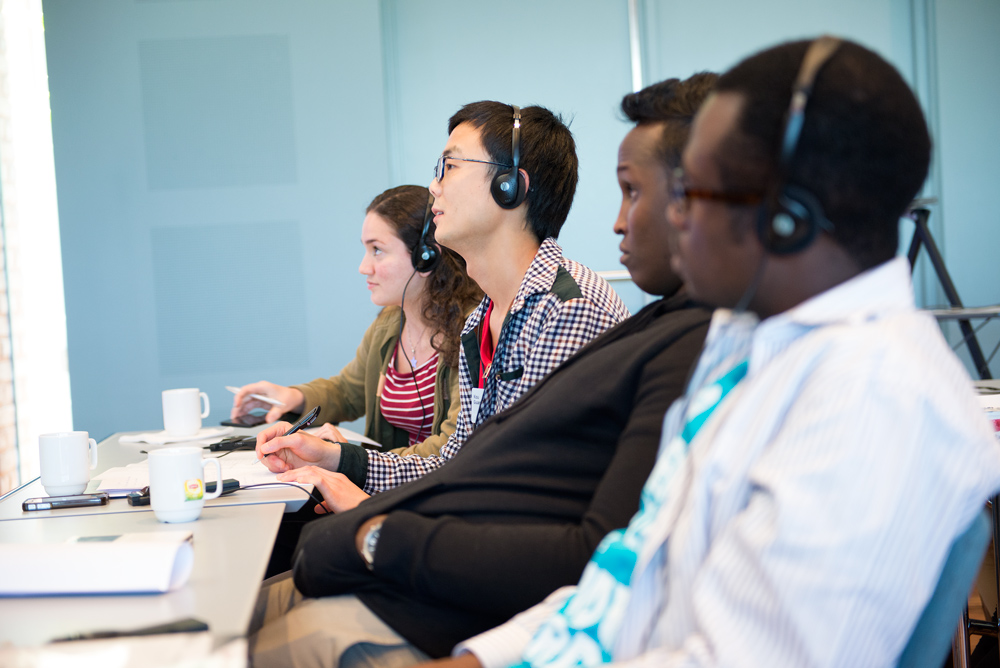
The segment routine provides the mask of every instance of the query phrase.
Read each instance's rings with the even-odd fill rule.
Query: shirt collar
[[[882,316],[889,312],[912,309],[914,302],[909,263],[905,257],[899,256],[868,270],[760,323],[761,327],[772,328],[790,324],[799,326],[812,327],[840,322],[858,322]],[[758,324],[758,318],[750,313],[736,314],[728,309],[718,309],[713,317],[713,323],[728,328],[752,328]]]
[[[557,271],[563,259],[562,250],[554,238],[548,237],[541,244],[526,272],[509,310],[513,313],[524,307],[526,301],[532,294],[549,292],[555,282]]]
[[[785,322],[808,326],[817,326],[839,322],[854,323],[882,317],[888,313],[914,309],[914,301],[909,262],[905,257],[899,256],[864,272],[813,297],[792,308],[765,321],[778,323]]]
[[[544,239],[535,255],[524,276],[509,310],[511,314],[524,307],[527,299],[533,294],[549,292],[555,282],[557,271],[563,259],[561,247],[552,237]],[[467,320],[462,332],[463,335],[472,330],[477,324],[483,320],[490,303],[489,297],[484,295],[483,299]]]

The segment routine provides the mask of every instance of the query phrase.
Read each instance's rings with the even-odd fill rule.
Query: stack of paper
[[[194,434],[183,436],[172,435],[164,431],[126,434],[119,437],[119,443],[126,444],[142,443],[159,446],[177,444],[191,445],[197,443],[205,443],[217,441],[220,437],[228,435],[234,431],[232,427],[203,427]]]
[[[133,533],[111,536],[81,536],[64,543],[0,544],[0,596],[22,596],[74,594],[135,593],[162,593],[182,587],[188,581],[193,565],[192,531],[158,531],[147,533]]]

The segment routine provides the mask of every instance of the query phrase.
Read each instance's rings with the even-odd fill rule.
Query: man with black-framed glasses
[[[460,409],[456,428],[440,451],[401,454],[354,449],[341,458],[337,470],[351,482],[327,495],[327,504],[339,513],[359,504],[358,486],[370,496],[417,479],[447,463],[457,453],[476,426],[507,407],[587,342],[630,315],[614,290],[592,270],[563,256],[556,239],[568,213],[575,193],[578,165],[573,137],[564,123],[549,110],[535,105],[524,109],[496,102],[479,102],[466,105],[449,120],[449,141],[435,165],[432,184],[434,225],[432,240],[459,253],[466,261],[468,273],[487,294],[464,325],[459,363]],[[315,437],[303,434],[284,438],[281,425],[264,434],[263,451],[306,449]]]

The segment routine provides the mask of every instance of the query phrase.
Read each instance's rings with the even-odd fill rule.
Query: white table
[[[0,598],[0,645],[8,641],[17,646],[39,645],[53,638],[91,631],[133,629],[194,617],[207,623],[217,644],[246,634],[256,598],[284,508],[283,504],[257,504],[234,506],[206,506],[199,520],[182,524],[160,524],[151,512],[109,513],[87,516],[40,517],[0,523],[0,543],[62,542],[73,536],[166,531],[189,529],[194,533],[194,566],[189,582],[179,590],[165,594],[114,596],[74,596],[23,598]]]
[[[150,511],[150,506],[130,506],[125,498],[111,499],[107,506],[24,512],[20,504],[27,498],[47,496],[38,478],[6,494],[0,502],[0,521],[34,519],[53,517],[85,516]],[[308,493],[300,488],[289,486],[258,488],[243,490],[205,502],[207,507],[278,503],[284,504],[286,512],[293,512],[301,508],[308,498]],[[142,451],[157,447],[139,443],[120,443],[118,438],[128,432],[123,432],[106,438],[98,444],[98,466],[91,474],[91,481],[87,491],[96,491],[101,473],[109,469],[138,462],[146,458]],[[252,434],[258,431],[253,429],[235,429],[237,434]],[[225,478],[225,459],[222,459],[223,473]],[[0,535],[5,530],[0,526]]]

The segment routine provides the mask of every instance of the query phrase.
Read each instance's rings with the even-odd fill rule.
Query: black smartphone
[[[265,414],[259,414],[247,413],[233,418],[221,421],[221,425],[225,426],[244,427],[253,427],[266,423]]]
[[[246,450],[252,450],[256,448],[256,435],[252,436],[240,436],[228,437],[218,442],[209,445],[209,449],[214,452],[221,451]]]
[[[109,495],[105,492],[97,492],[99,493],[29,498],[22,503],[23,511],[51,510],[68,508],[107,505],[109,501]]]

